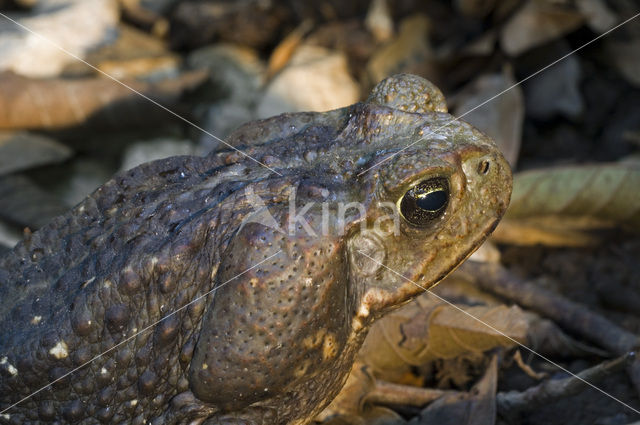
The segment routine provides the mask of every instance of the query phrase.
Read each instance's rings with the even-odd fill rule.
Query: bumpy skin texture
[[[149,163],[115,176],[74,209],[33,234],[0,259],[0,407],[2,424],[78,423],[83,424],[306,424],[338,393],[372,321],[438,282],[464,260],[490,233],[507,207],[511,189],[511,171],[492,141],[466,123],[452,122],[440,93],[429,83],[415,76],[400,75],[381,82],[367,102],[324,113],[287,114],[242,126],[228,141],[281,174],[275,174],[236,151],[215,152],[205,157],[182,156]],[[409,189],[435,176],[448,185],[449,200],[443,213],[421,227],[389,218],[389,205],[396,205]],[[70,375],[14,406],[19,400],[82,365]],[[290,218],[303,211],[309,227]],[[292,190],[296,192],[295,213],[288,200]],[[357,202],[363,211],[345,208],[349,202]],[[395,222],[397,233],[387,232]],[[266,211],[271,221],[262,220]]]

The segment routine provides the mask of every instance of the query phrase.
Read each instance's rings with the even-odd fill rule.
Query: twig
[[[513,301],[524,307],[534,310],[553,320],[562,327],[583,337],[605,348],[616,355],[623,355],[636,349],[640,344],[640,338],[632,333],[623,329],[614,323],[584,306],[518,277],[499,264],[480,263],[471,261],[467,261],[462,268],[477,277],[477,283],[481,288]]]
[[[500,414],[508,417],[525,410],[532,410],[554,401],[577,394],[589,386],[575,376],[571,376],[563,379],[548,380],[540,384],[521,392],[512,391],[508,392],[501,392],[497,394],[496,401]],[[635,354],[630,353],[608,361],[604,362],[583,371],[578,374],[579,377],[593,384],[597,384],[610,374],[621,370],[635,358]]]
[[[381,380],[376,380],[375,388],[366,396],[365,402],[375,404],[398,405],[422,407],[445,395],[449,395],[459,393],[456,391],[448,391],[397,384]]]

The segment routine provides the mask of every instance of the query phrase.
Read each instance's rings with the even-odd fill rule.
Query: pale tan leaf
[[[93,125],[103,128],[107,127],[122,128],[174,118],[173,116],[129,89],[109,79],[103,78],[53,79],[46,80],[32,79],[19,76],[10,72],[0,73],[0,129],[58,129],[81,125]],[[154,83],[147,83],[134,80],[124,80],[125,84],[148,97],[170,108],[176,105],[184,91],[195,88],[205,81],[207,74],[201,70],[183,74],[177,78],[167,79]]]
[[[338,395],[315,419],[319,421],[324,421],[334,416],[356,417],[361,413],[365,397],[375,388],[375,380],[369,368],[364,364],[356,361],[353,366],[345,384]],[[352,422],[346,419],[347,423]]]
[[[431,316],[427,344],[417,357],[421,363],[438,358],[444,359],[453,358],[461,354],[471,352],[480,353],[498,346],[510,347],[516,344],[512,339],[525,343],[528,326],[528,322],[522,310],[516,306],[509,307],[502,305],[496,307],[476,306],[464,310],[475,319],[450,306],[439,309]]]
[[[530,171],[516,175],[511,202],[505,218],[512,219],[538,216],[547,216],[590,217],[628,226],[636,230],[640,230],[640,168],[618,164],[606,164]]]
[[[390,39],[393,35],[394,27],[387,0],[373,0],[370,5],[365,20],[365,26],[373,35],[377,42],[384,42]]]
[[[509,307],[502,305],[465,307],[463,312],[431,295],[425,294],[401,309],[386,316],[373,326],[360,352],[360,357],[376,372],[376,376],[392,381],[402,379],[411,365],[421,365],[436,359],[450,359],[466,353],[480,353],[498,346],[510,347],[516,345],[514,341],[500,334],[500,332],[517,341],[526,342],[529,320],[523,311],[517,306]],[[484,323],[474,319],[468,315],[476,317]]]
[[[377,376],[392,382],[400,382],[404,381],[403,377],[407,375],[410,371],[413,355],[406,356],[403,351],[398,348],[403,338],[400,328],[403,324],[410,321],[412,317],[417,314],[421,314],[419,307],[412,302],[403,308],[385,316],[373,325],[364,343],[359,352],[359,356],[363,362],[370,366]]]
[[[590,246],[602,241],[597,233],[592,233],[587,230],[602,228],[605,224],[601,221],[581,218],[577,219],[569,217],[548,216],[517,219],[503,219],[491,236],[491,240],[502,243],[523,246],[543,245],[547,246],[578,247]]]
[[[77,57],[84,58],[86,53],[109,40],[113,35],[113,31],[119,19],[119,11],[116,2],[109,0],[92,0],[74,1],[66,0],[46,1],[38,0],[34,9],[27,14],[10,14],[11,18],[32,31],[19,30],[16,24],[4,18],[0,21],[0,33],[2,37],[0,45],[0,71],[12,71],[18,74],[33,77],[55,77],[69,64],[77,62]]]
[[[518,55],[534,47],[555,39],[576,29],[584,23],[584,16],[575,10],[548,0],[529,0],[510,20],[504,28],[500,37],[502,48],[510,55]]]

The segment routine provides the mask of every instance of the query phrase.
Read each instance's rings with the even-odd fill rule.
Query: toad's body
[[[227,140],[278,173],[273,172],[237,151],[215,152],[206,157],[180,156],[150,163],[117,175],[71,211],[28,237],[0,262],[0,423],[262,424],[300,424],[309,422],[340,390],[371,321],[422,291],[417,285],[431,287],[465,258],[488,236],[507,206],[511,187],[511,172],[493,142],[467,124],[450,120],[440,93],[421,78],[401,74],[378,85],[367,102],[331,112],[288,114],[244,126]],[[64,377],[28,399],[20,400],[60,377]]]

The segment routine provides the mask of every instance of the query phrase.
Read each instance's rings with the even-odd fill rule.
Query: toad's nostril
[[[488,160],[483,160],[478,163],[477,171],[479,175],[485,175],[489,172],[490,166],[490,161]]]

